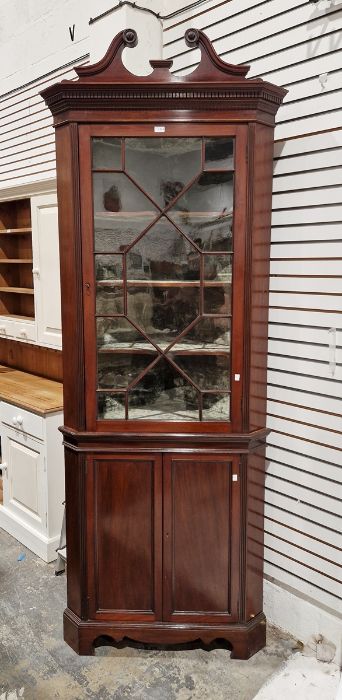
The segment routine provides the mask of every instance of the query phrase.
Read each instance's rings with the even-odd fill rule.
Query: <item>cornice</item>
[[[234,66],[223,61],[217,55],[207,37],[201,31],[190,29],[185,33],[185,40],[188,46],[201,48],[201,62],[192,73],[185,76],[176,76],[170,72],[172,60],[151,60],[152,73],[147,76],[135,76],[126,69],[122,62],[121,55],[125,46],[134,47],[137,42],[137,36],[134,30],[126,30],[115,37],[103,59],[94,65],[83,66],[76,69],[79,79],[75,81],[64,81],[48,87],[41,93],[54,116],[72,110],[73,114],[83,110],[91,111],[102,110],[120,111],[131,110],[200,110],[219,111],[258,110],[274,115],[278,109],[286,93],[284,89],[273,85],[260,79],[246,79],[249,66]]]
[[[210,85],[188,86],[174,84],[170,86],[161,84],[149,87],[143,86],[103,85],[65,84],[61,83],[56,91],[49,88],[45,91],[44,98],[53,115],[69,110],[96,110],[157,109],[161,110],[170,109],[190,109],[229,110],[260,109],[274,115],[282,102],[278,94],[266,89],[264,83],[258,84],[235,84],[231,86],[214,86]]]

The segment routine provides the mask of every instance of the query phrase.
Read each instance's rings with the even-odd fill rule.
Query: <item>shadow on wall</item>
[[[319,41],[319,37],[325,36],[331,32],[330,43],[330,51],[337,51],[342,45],[342,35],[340,31],[335,29],[330,29],[332,21],[336,21],[337,17],[342,17],[342,0],[318,0],[317,4],[313,6],[313,11],[310,20],[315,20],[317,17],[317,21],[311,22],[307,28],[308,34],[307,40],[318,38],[313,47],[308,44],[308,58],[312,58],[318,55]],[[321,29],[320,34],[317,34],[317,29]]]

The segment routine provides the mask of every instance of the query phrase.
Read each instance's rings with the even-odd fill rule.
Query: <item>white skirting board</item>
[[[22,523],[16,516],[7,510],[4,506],[0,506],[0,528],[2,528],[8,533],[33,552],[47,563],[54,561],[57,557],[56,549],[59,543],[59,536],[52,538],[48,538],[41,533],[36,531],[26,523]]]
[[[311,601],[297,595],[280,584],[264,579],[264,611],[268,622],[288,632],[305,644],[311,635],[321,634],[336,645],[336,655],[334,661],[338,665],[342,666],[342,619],[327,610],[316,605]]]

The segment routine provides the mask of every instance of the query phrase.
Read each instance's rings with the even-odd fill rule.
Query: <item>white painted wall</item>
[[[49,71],[54,70],[86,53],[88,49],[89,28],[88,24],[89,14],[88,3],[77,0],[25,0],[0,0],[0,91],[1,95],[45,74]],[[73,43],[69,33],[69,27],[75,25],[75,35]]]
[[[77,0],[62,0],[58,3],[48,0],[28,0],[24,3],[0,0],[0,198],[28,195],[36,189],[36,183],[40,182],[55,189],[55,140],[51,114],[39,94],[40,90],[60,80],[76,78],[74,66],[99,60],[104,54],[114,36],[124,28],[131,27],[137,30],[139,37],[139,46],[135,49],[126,49],[123,57],[126,65],[133,73],[144,74],[151,72],[149,58],[160,58],[162,54],[162,22],[149,14],[126,6],[89,25],[89,20],[110,9],[115,3],[111,0],[81,2]],[[150,7],[157,12],[162,10],[161,0],[154,0]],[[70,37],[69,26],[74,32],[74,42]]]
[[[143,75],[151,72],[150,59],[162,57],[162,21],[158,19],[149,13],[126,6],[118,10],[90,25],[90,59],[92,63],[98,61],[103,55],[115,35],[120,31],[128,27],[137,30],[139,46],[134,49],[125,49],[123,56],[123,61],[127,68],[134,73]],[[103,0],[99,3],[92,2],[94,12],[91,17],[96,17],[111,8],[116,4],[113,0]],[[153,0],[145,5],[157,13],[162,11],[162,5],[161,0]]]
[[[251,64],[250,77],[259,76],[288,88],[289,92],[277,116],[274,171],[270,296],[268,398],[268,425],[272,430],[268,441],[265,516],[265,608],[270,620],[303,639],[313,633],[322,632],[338,646],[340,660],[342,631],[341,581],[342,447],[341,388],[342,368],[342,285],[341,281],[342,235],[341,231],[342,139],[341,94],[342,2],[322,0],[316,5],[304,0],[230,0],[219,3],[215,0],[164,24],[164,57],[173,58],[175,73],[191,72],[198,61],[198,52],[189,51],[183,40],[185,29],[193,26],[204,30],[223,59],[229,62]],[[330,327],[337,328],[336,369],[331,371]],[[323,88],[319,79],[321,73],[329,73]]]

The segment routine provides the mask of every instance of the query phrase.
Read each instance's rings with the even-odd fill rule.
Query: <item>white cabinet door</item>
[[[35,294],[35,307],[37,327],[37,343],[60,349],[62,344],[61,325],[60,280],[57,199],[55,193],[31,197],[32,230],[34,290]]]
[[[46,496],[44,486],[44,444],[39,442],[16,430],[7,428],[3,425],[2,430],[3,460],[5,464],[3,484],[3,506],[21,521],[35,530],[46,532]]]

